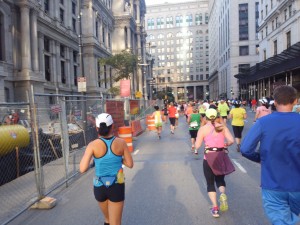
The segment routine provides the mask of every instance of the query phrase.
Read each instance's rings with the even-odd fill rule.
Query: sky
[[[183,2],[187,2],[184,0],[145,0],[146,4],[146,6],[148,5],[161,4],[166,2],[169,3],[174,3]]]

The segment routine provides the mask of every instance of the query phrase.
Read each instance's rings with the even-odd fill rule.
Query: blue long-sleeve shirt
[[[245,137],[241,145],[241,152],[244,157],[256,162],[261,162],[261,184],[262,188],[267,189],[281,191],[300,191],[300,115],[292,112],[275,112],[258,120],[251,128]],[[260,143],[260,151],[256,153],[256,147],[259,141]]]

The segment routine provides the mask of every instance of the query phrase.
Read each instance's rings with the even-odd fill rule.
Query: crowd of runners
[[[174,135],[175,129],[178,125],[178,119],[179,115],[184,116],[187,124],[191,142],[191,152],[197,155],[202,143],[204,144],[203,170],[207,185],[207,192],[212,204],[211,213],[213,217],[220,217],[219,211],[228,211],[228,204],[226,192],[226,187],[225,176],[233,172],[234,168],[228,156],[228,146],[235,144],[237,152],[241,152],[242,137],[244,127],[247,122],[247,113],[255,113],[253,121],[248,121],[254,124],[263,117],[272,114],[276,109],[273,97],[264,97],[258,100],[252,99],[246,101],[235,99],[230,100],[222,98],[218,100],[202,100],[177,103],[169,102],[165,102],[164,107],[160,110],[158,106],[154,106],[156,111],[152,114],[155,119],[155,125],[157,129],[158,138],[161,139],[162,124],[170,122],[170,133]],[[292,112],[300,113],[300,98],[296,104],[293,104]],[[260,143],[256,143],[255,150],[260,152]],[[219,206],[218,203],[217,192],[215,186],[219,189]],[[233,136],[228,128],[231,126],[233,132]],[[272,222],[272,215],[267,214]],[[287,98],[292,96],[282,96]],[[242,155],[248,158],[247,155]],[[226,165],[222,167],[221,164]]]
[[[261,183],[263,208],[270,221],[274,225],[294,225],[300,221],[300,141],[299,137],[300,131],[300,98],[297,102],[297,90],[290,86],[282,86],[274,89],[274,99],[262,98],[257,101],[252,99],[249,111],[255,113],[253,124],[241,142],[242,134],[247,117],[247,102],[236,99],[232,100],[220,99],[216,101],[194,101],[180,103],[166,102],[163,107],[155,106],[155,111],[152,115],[155,121],[158,139],[161,139],[162,124],[170,122],[170,135],[174,135],[180,115],[185,117],[191,139],[191,152],[196,155],[204,142],[203,171],[206,182],[208,195],[212,205],[211,210],[212,216],[216,218],[220,216],[220,211],[227,211],[229,207],[226,192],[225,176],[232,173],[235,169],[228,155],[228,147],[236,143],[236,152],[241,152],[242,156],[255,162],[261,163]],[[105,225],[120,225],[122,216],[125,196],[125,183],[123,171],[124,166],[132,168],[134,163],[125,141],[114,136],[113,129],[114,123],[110,114],[102,113],[95,119],[99,138],[89,144],[80,163],[80,171],[85,173],[90,167],[91,158],[95,163],[94,190],[94,195],[104,216]],[[273,113],[272,103],[275,107],[277,112]],[[230,123],[232,127],[233,136],[230,131]],[[218,197],[217,188],[219,193]]]

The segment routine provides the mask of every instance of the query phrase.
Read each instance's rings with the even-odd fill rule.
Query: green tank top
[[[198,130],[200,127],[201,120],[200,122],[201,115],[198,113],[194,114],[194,113],[190,115],[189,131],[190,130]]]

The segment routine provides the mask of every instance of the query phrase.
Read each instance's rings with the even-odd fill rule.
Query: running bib
[[[198,127],[198,125],[197,121],[194,121],[190,123],[190,127],[194,128],[197,127]]]

